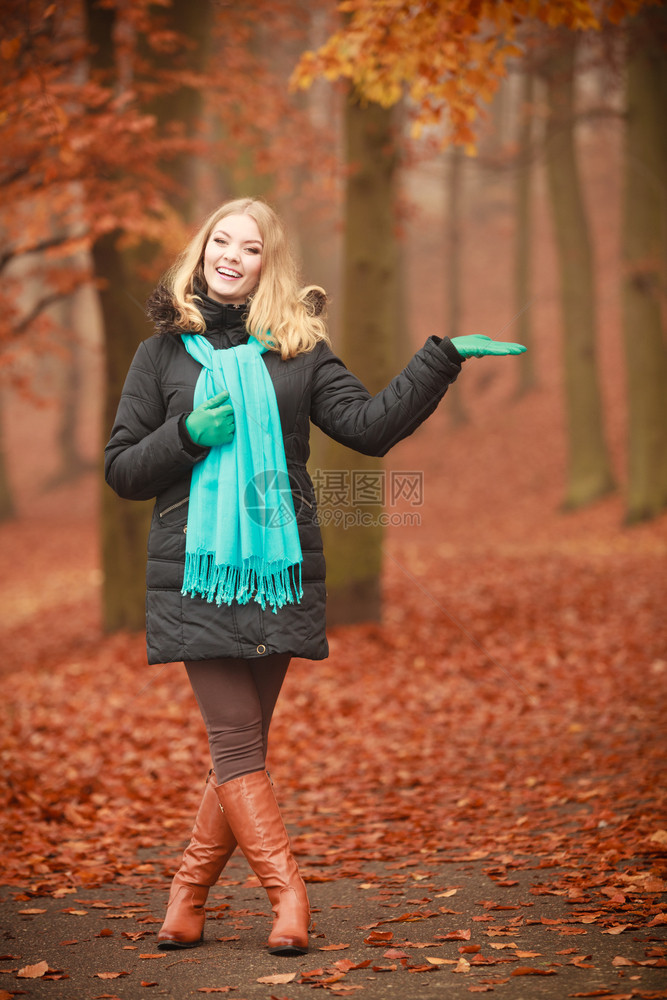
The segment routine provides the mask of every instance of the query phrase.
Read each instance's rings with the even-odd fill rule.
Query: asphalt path
[[[488,862],[474,861],[429,862],[424,868],[371,864],[355,877],[334,878],[332,871],[313,876],[308,886],[313,913],[309,954],[298,957],[271,957],[265,948],[271,917],[267,900],[242,857],[234,857],[209,897],[204,944],[194,949],[160,953],[155,946],[170,884],[138,872],[124,884],[69,891],[59,897],[26,897],[17,887],[0,887],[0,1000],[12,997],[58,1000],[136,1000],[227,995],[236,1000],[304,1000],[319,988],[322,996],[432,1000],[468,998],[477,993],[492,993],[503,1000],[580,997],[656,999],[667,996],[667,928],[660,915],[649,920],[638,896],[612,912],[591,895],[575,901],[545,890],[548,875],[529,859],[520,859],[510,878],[490,878]],[[38,977],[24,975],[34,965]],[[664,914],[664,899],[654,910]]]

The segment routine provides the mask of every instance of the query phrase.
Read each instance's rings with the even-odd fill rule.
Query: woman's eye
[[[259,248],[253,247],[250,247],[246,248],[247,252],[251,254],[259,254],[260,252]]]

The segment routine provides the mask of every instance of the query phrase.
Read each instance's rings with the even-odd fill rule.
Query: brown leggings
[[[275,654],[253,660],[225,658],[200,661],[185,661],[185,667],[206,727],[214,770],[218,784],[265,768],[269,728],[274,709],[290,660],[289,654]]]

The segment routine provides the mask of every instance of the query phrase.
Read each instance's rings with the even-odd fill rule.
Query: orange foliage
[[[436,0],[343,0],[337,7],[346,17],[345,24],[316,51],[305,52],[293,76],[293,84],[307,89],[316,77],[350,80],[362,98],[389,107],[407,93],[414,116],[415,135],[428,126],[439,126],[444,115],[449,119],[450,138],[457,143],[474,145],[473,125],[482,105],[490,100],[506,71],[507,60],[522,55],[523,50],[517,39],[518,29],[533,22],[576,30],[598,30],[602,19],[615,22],[658,0],[607,0],[601,4],[585,0],[508,0]]]
[[[171,28],[171,3],[151,4],[141,1],[103,4],[115,18],[112,72],[102,67],[97,49],[88,39],[82,0],[63,0],[55,5],[44,0],[11,0],[4,4],[0,60],[0,176],[4,251],[0,256],[0,343],[6,348],[20,335],[53,332],[44,310],[91,278],[85,253],[101,235],[117,232],[128,245],[144,240],[168,243],[169,256],[184,243],[187,222],[176,208],[184,193],[170,166],[180,158],[200,157],[237,185],[249,173],[262,178],[275,197],[298,186],[300,207],[330,191],[335,164],[322,148],[332,148],[326,123],[316,125],[287,89],[288,66],[278,66],[267,40],[279,31],[282,44],[297,44],[307,27],[297,0],[213,6],[208,60],[192,60],[192,40]],[[185,87],[203,97],[202,116],[194,121],[180,121],[176,97]],[[199,180],[197,192],[203,213],[231,192]]]

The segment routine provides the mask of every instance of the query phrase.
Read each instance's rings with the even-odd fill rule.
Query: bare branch
[[[48,308],[55,303],[64,299],[71,295],[71,290],[64,292],[54,292],[39,299],[34,305],[30,312],[25,315],[13,328],[13,334],[19,336],[25,334],[32,323]]]
[[[76,234],[64,234],[46,239],[36,244],[24,247],[15,248],[0,255],[0,274],[14,259],[36,253],[40,253],[69,242],[74,239],[81,239],[86,235],[86,231]]]

